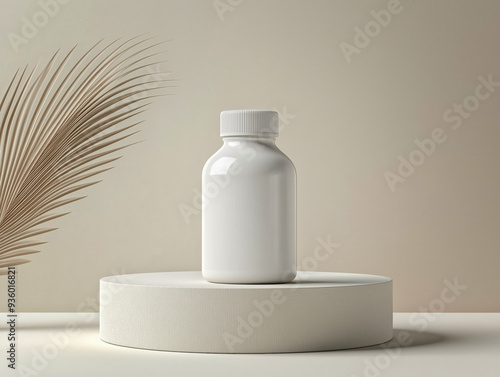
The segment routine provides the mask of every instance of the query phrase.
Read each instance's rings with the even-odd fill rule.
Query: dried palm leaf
[[[38,252],[36,247],[44,243],[32,238],[56,229],[40,225],[69,213],[56,211],[61,207],[85,196],[73,196],[74,193],[99,182],[92,178],[111,168],[109,164],[119,158],[114,153],[132,144],[124,144],[123,140],[136,133],[133,128],[141,122],[133,120],[151,104],[148,100],[159,95],[155,90],[168,87],[162,83],[167,79],[151,79],[151,75],[143,72],[159,63],[151,61],[159,53],[154,50],[159,44],[152,44],[149,40],[136,37],[122,43],[115,41],[101,48],[101,40],[73,64],[69,63],[73,56],[76,46],[56,65],[59,50],[38,75],[36,66],[30,73],[26,67],[14,75],[0,103],[0,274],[5,274],[8,267],[30,262],[22,256]]]

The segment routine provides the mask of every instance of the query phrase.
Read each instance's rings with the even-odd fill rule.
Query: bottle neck
[[[264,144],[275,145],[276,137],[275,135],[266,136],[248,135],[235,135],[233,136],[226,136],[222,137],[224,144],[233,145],[249,142],[264,143]]]

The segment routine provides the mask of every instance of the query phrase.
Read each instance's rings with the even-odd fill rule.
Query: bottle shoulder
[[[207,174],[212,175],[229,173],[231,170],[242,169],[249,174],[281,171],[291,174],[295,174],[295,167],[291,160],[276,146],[256,143],[241,143],[243,144],[230,146],[224,145],[207,160],[203,169],[203,174]]]

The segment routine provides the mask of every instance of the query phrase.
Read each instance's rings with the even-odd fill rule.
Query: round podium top
[[[133,274],[109,276],[100,280],[107,283],[115,283],[133,286],[156,287],[170,288],[217,289],[276,289],[278,286],[280,289],[315,288],[329,288],[364,285],[371,285],[391,282],[393,280],[385,276],[345,273],[319,272],[298,271],[295,280],[289,283],[283,284],[230,284],[212,283],[205,280],[200,271],[184,271],[180,272],[165,272]]]

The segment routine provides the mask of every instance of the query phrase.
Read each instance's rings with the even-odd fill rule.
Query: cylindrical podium
[[[208,283],[203,279],[200,272],[167,272],[110,276],[100,280],[100,336],[103,341],[118,345],[137,348],[170,351],[216,353],[267,353],[321,351],[361,347],[382,343],[392,339],[392,279],[373,275],[320,272],[300,272],[293,282],[286,284],[241,285]]]

